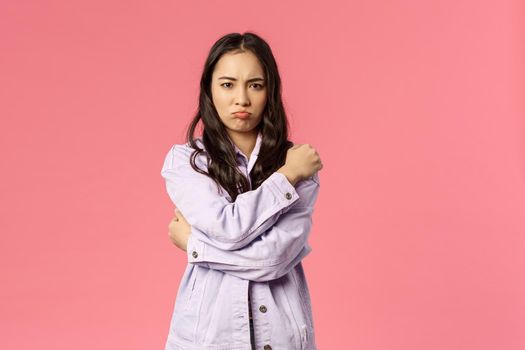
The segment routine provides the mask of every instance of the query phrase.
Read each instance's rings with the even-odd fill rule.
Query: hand
[[[296,145],[287,150],[286,163],[278,171],[286,175],[293,185],[299,181],[311,177],[312,175],[323,167],[320,157],[316,150],[309,144]]]
[[[170,222],[168,226],[169,230],[168,235],[172,242],[179,248],[186,251],[187,247],[187,243],[190,235],[191,235],[191,226],[186,220],[181,213],[176,207],[175,212],[175,216]]]

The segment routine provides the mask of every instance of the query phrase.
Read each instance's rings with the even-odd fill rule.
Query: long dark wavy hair
[[[228,193],[232,202],[236,200],[237,195],[250,190],[248,179],[238,170],[235,149],[224,125],[220,119],[212,100],[211,89],[211,78],[216,64],[223,54],[233,51],[250,51],[257,56],[263,68],[267,86],[267,100],[260,123],[256,127],[257,132],[262,131],[262,141],[257,160],[250,174],[252,189],[256,189],[260,184],[285,163],[287,150],[294,145],[288,138],[289,125],[282,101],[281,92],[281,81],[276,62],[270,47],[261,37],[251,32],[233,33],[225,35],[216,41],[210,50],[204,65],[200,83],[199,107],[188,128],[186,137],[191,146],[195,150],[190,158],[191,167],[198,172],[207,175],[217,183],[219,193],[221,185]],[[201,169],[195,164],[195,159],[201,152],[207,155],[208,172]],[[202,119],[202,140],[205,150],[201,149],[194,138],[195,129]]]

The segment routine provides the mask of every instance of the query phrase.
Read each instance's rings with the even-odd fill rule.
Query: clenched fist
[[[323,165],[320,157],[316,149],[309,144],[295,144],[294,146],[287,150],[286,160],[284,165],[276,171],[283,173],[287,178],[294,187],[297,182],[310,177],[318,171],[322,169]]]

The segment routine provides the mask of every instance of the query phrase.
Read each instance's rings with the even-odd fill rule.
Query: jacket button
[[[259,308],[259,310],[263,313],[264,313],[268,310],[267,309],[265,305],[261,305]]]
[[[291,199],[292,198],[292,194],[288,192],[285,194],[285,195],[287,199]]]
[[[267,345],[264,346],[264,350],[272,350],[272,347],[271,346],[267,344]]]
[[[193,258],[197,258],[198,257],[198,253],[195,251],[193,251],[192,254]]]

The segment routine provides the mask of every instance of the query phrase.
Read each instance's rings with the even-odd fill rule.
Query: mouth
[[[244,119],[245,118],[247,118],[252,114],[248,112],[236,112],[234,113],[233,113],[236,117]]]

